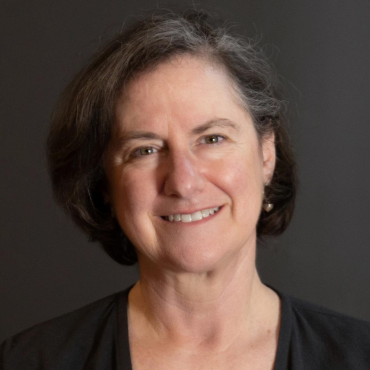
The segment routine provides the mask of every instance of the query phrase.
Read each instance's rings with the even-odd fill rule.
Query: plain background
[[[370,0],[239,0],[217,1],[197,1],[198,6],[215,11],[223,17],[237,25],[238,32],[251,37],[257,36],[282,79],[290,105],[290,124],[300,171],[300,187],[295,218],[285,235],[259,248],[258,265],[263,281],[285,292],[360,318],[370,320],[370,233],[369,222],[370,200],[369,194],[370,84]],[[0,286],[1,292],[0,340],[27,327],[66,312],[124,288],[138,278],[137,267],[123,267],[110,260],[96,244],[88,243],[85,236],[65,217],[52,200],[44,153],[44,145],[50,115],[60,93],[74,74],[109,36],[119,31],[125,20],[157,5],[155,1],[132,0],[0,0],[0,118],[1,180],[0,184],[1,230]],[[168,5],[162,0],[158,6]]]

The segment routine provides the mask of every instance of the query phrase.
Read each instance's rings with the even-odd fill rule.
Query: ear
[[[275,138],[274,132],[264,138],[262,144],[263,171],[264,181],[264,183],[267,183],[271,181],[274,172],[276,159]]]

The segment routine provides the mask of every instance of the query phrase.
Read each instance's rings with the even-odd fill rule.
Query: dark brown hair
[[[113,259],[122,264],[134,264],[137,260],[135,248],[126,237],[103,198],[104,175],[104,157],[110,140],[114,117],[115,104],[125,85],[139,74],[175,56],[189,54],[205,58],[221,65],[229,75],[245,107],[252,117],[260,140],[274,132],[277,157],[275,172],[270,184],[265,190],[265,197],[275,206],[271,212],[262,211],[257,226],[257,237],[281,234],[287,227],[293,214],[297,185],[296,168],[289,139],[285,127],[285,105],[277,93],[277,82],[274,74],[258,48],[253,43],[231,33],[229,29],[202,12],[191,11],[183,13],[168,12],[153,15],[149,18],[138,21],[125,31],[115,36],[106,47],[94,56],[89,64],[77,74],[62,95],[53,115],[47,146],[47,152],[54,196],[64,210],[89,237],[91,241],[99,241],[105,250]]]

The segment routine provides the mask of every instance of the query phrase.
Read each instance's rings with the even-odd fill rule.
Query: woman
[[[288,225],[293,213],[297,179],[292,153],[284,127],[284,106],[277,95],[275,80],[268,66],[252,46],[211,21],[203,13],[193,13],[157,15],[137,23],[111,41],[72,82],[63,96],[54,116],[48,144],[51,175],[56,199],[81,228],[94,240],[99,241],[110,256],[122,264],[139,263],[140,279],[133,287],[66,315],[35,327],[5,342],[2,348],[3,369],[292,369],[368,369],[370,364],[370,325],[281,294],[261,283],[255,265],[257,237],[281,234]]]

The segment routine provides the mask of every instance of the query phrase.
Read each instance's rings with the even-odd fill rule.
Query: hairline
[[[148,63],[148,64],[144,69],[137,71],[132,75],[125,78],[120,88],[115,102],[113,105],[113,121],[111,127],[111,136],[108,143],[112,143],[112,134],[114,134],[119,121],[116,114],[118,102],[121,98],[128,99],[123,97],[129,92],[130,86],[142,76],[149,73],[153,72],[162,65],[176,61],[176,59],[180,59],[188,56],[208,64],[217,68],[224,74],[230,84],[231,89],[230,89],[233,101],[250,117],[253,125],[253,127],[256,132],[259,144],[261,146],[264,138],[257,129],[254,115],[250,109],[240,88],[235,78],[229,70],[225,62],[218,56],[214,52],[211,48],[202,47],[200,50],[193,50],[195,51],[188,50],[181,52],[177,52],[158,61]]]

